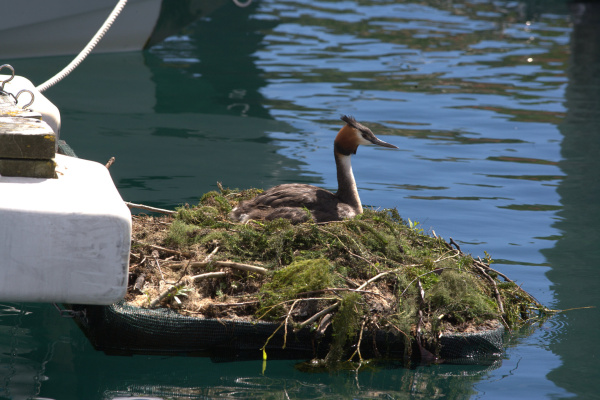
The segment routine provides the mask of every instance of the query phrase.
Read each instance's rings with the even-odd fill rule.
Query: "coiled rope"
[[[71,73],[89,54],[95,47],[109,29],[127,3],[127,0],[119,0],[111,13],[100,28],[86,46],[66,67],[53,77],[42,84],[38,85],[36,88],[39,92],[43,92],[54,85],[59,82]]]

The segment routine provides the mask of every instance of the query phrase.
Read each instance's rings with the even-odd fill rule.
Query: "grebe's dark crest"
[[[308,184],[282,184],[269,189],[252,199],[240,203],[230,214],[231,218],[243,222],[250,220],[271,220],[279,218],[285,218],[290,220],[294,223],[305,222],[311,217],[316,222],[336,221],[352,217],[363,212],[352,170],[350,159],[351,155],[355,154],[359,145],[373,144],[385,147],[393,148],[397,147],[379,139],[366,127],[349,116],[342,116],[341,120],[347,124],[340,129],[334,141],[334,156],[337,170],[338,190],[335,194],[323,189]]]

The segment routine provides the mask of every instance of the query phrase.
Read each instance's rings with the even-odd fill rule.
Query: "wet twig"
[[[359,338],[356,346],[356,350],[354,352],[347,361],[352,361],[355,355],[358,355],[360,364],[364,361],[361,354],[360,349],[361,344],[362,342],[363,334],[366,322],[366,318],[362,323],[359,335]]]
[[[285,349],[287,342],[288,322],[290,318],[292,312],[295,306],[300,300],[298,298],[297,300],[293,302],[289,310],[283,323],[284,325],[284,342],[282,348],[283,349]]]

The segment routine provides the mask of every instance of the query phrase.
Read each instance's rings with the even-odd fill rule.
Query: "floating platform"
[[[86,304],[110,304],[123,298],[126,292],[131,229],[131,214],[118,192],[107,169],[99,163],[57,154],[55,158],[57,178],[53,179],[0,176],[0,278],[0,301],[48,302],[74,302]]]
[[[132,306],[123,301],[109,306],[72,306],[76,321],[96,349],[111,355],[160,355],[207,356],[216,361],[249,360],[261,358],[263,345],[270,359],[307,359],[324,358],[334,337],[330,328],[322,338],[309,326],[294,332],[293,326],[288,326],[287,341],[285,331],[278,322],[236,320],[225,318],[199,318],[182,315],[171,309],[148,309]],[[476,332],[447,334],[440,336],[439,362],[458,364],[472,364],[489,365],[499,360],[503,352],[505,328],[499,322],[496,326]],[[411,343],[396,333],[383,330],[365,332],[361,347],[362,355],[367,359],[398,360],[405,359]],[[413,349],[413,359],[419,360],[419,349]]]

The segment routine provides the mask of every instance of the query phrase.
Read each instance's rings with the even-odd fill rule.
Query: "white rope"
[[[36,88],[39,92],[43,92],[47,89],[59,82],[67,76],[85,59],[98,43],[109,29],[127,3],[127,0],[119,0],[112,12],[94,36],[88,43],[84,49],[80,52],[76,58],[71,61],[63,70],[42,84],[37,86]]]

